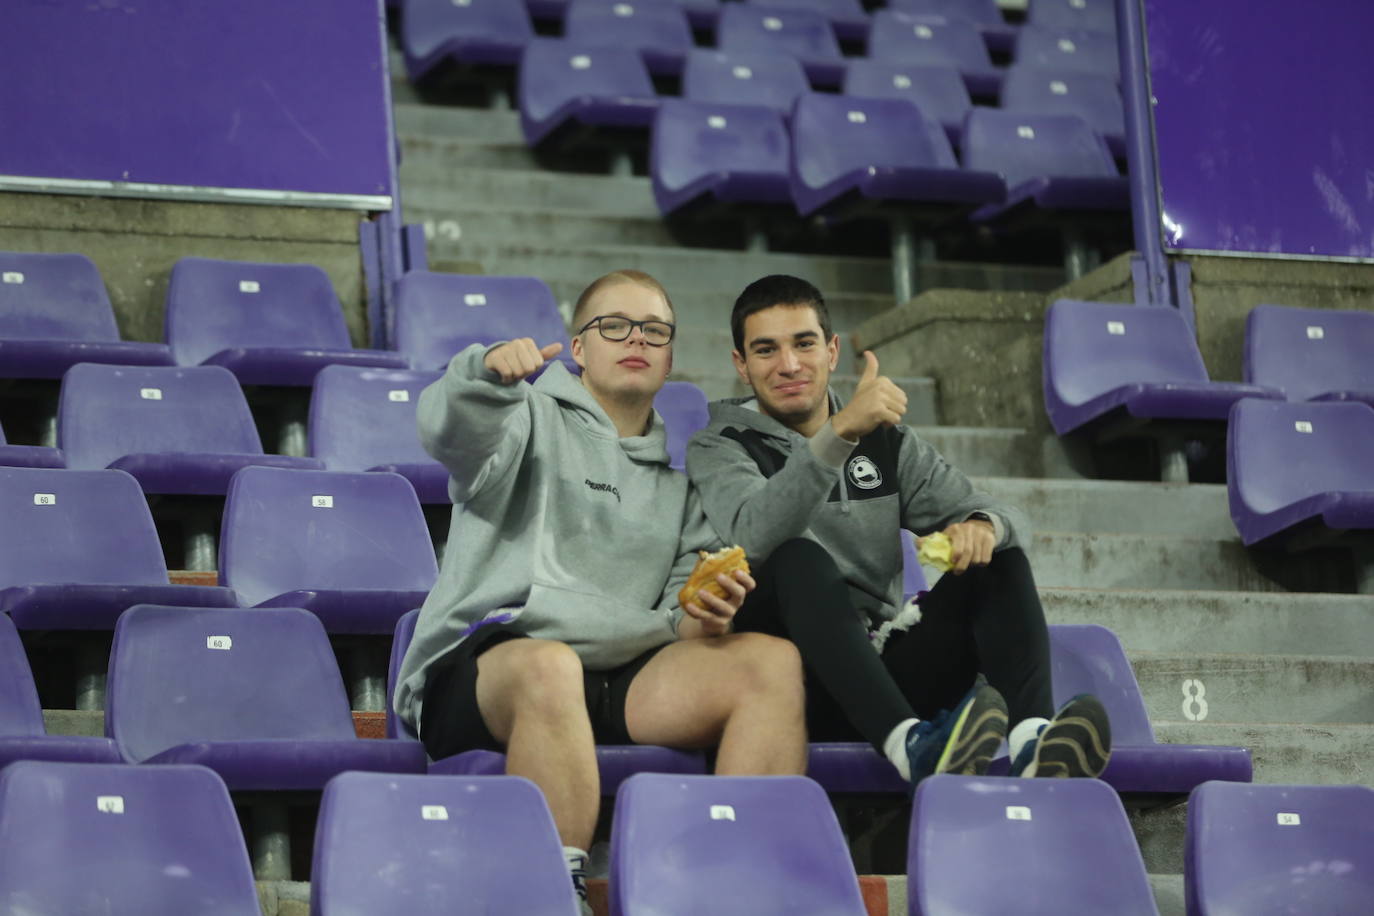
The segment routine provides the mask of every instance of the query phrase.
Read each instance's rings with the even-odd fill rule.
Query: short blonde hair
[[[586,322],[592,299],[602,290],[621,283],[633,283],[649,289],[659,294],[668,306],[671,317],[675,319],[675,309],[665,287],[652,276],[642,271],[631,269],[621,269],[606,274],[591,283],[579,296],[574,309],[572,323],[572,330],[575,335]]]

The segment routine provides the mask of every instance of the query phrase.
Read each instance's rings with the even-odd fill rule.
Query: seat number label
[[[97,796],[96,802],[98,811],[109,814],[124,814],[124,800],[122,796],[110,795],[112,796]]]
[[[1306,335],[1309,340],[1319,340],[1324,339],[1324,328],[1321,326],[1306,326]]]
[[[239,289],[241,293],[255,294],[260,292],[260,282],[251,280],[241,280],[239,283]]]
[[[43,493],[35,493],[33,499],[34,505],[41,506],[48,506],[57,504],[55,494]]]
[[[392,390],[388,391],[388,398],[390,402],[405,403],[410,401],[410,395],[409,390],[401,389],[399,390]]]
[[[732,805],[711,805],[709,811],[712,820],[725,820],[736,821],[735,811]]]
[[[446,821],[450,818],[446,807],[442,805],[423,805],[421,808],[421,816],[423,820],[430,821]]]
[[[315,508],[333,508],[333,499],[331,495],[315,495],[311,497],[311,505]]]
[[[1007,819],[1011,820],[1032,821],[1032,813],[1030,808],[1025,806],[1007,806],[1005,810]]]
[[[1124,322],[1118,321],[1108,321],[1107,326],[1108,334],[1115,336],[1124,336],[1126,332],[1126,328]]]
[[[1299,814],[1295,813],[1278,812],[1276,816],[1277,824],[1281,826],[1300,826],[1301,822]]]
[[[232,649],[232,637],[223,635],[221,636],[207,636],[207,648],[214,650],[223,650],[227,651]]]
[[[142,388],[140,391],[140,398],[148,400],[154,400],[158,401],[162,400],[162,390],[157,388]]]
[[[1300,433],[1309,434],[1313,433],[1313,427],[1310,421],[1295,421],[1295,430]]]
[[[23,272],[11,271],[5,271],[2,276],[4,284],[22,284],[25,278]]]

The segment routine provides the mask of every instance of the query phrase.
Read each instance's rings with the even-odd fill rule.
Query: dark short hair
[[[656,292],[662,297],[670,312],[670,319],[675,320],[675,309],[665,287],[652,276],[642,271],[631,269],[620,269],[604,275],[591,283],[580,295],[574,307],[572,332],[577,331],[587,319],[586,313],[590,310],[590,304],[597,294],[609,287],[623,283],[633,283]]]
[[[746,320],[750,315],[777,306],[810,306],[814,311],[827,344],[833,336],[829,313],[822,295],[818,289],[808,281],[788,275],[769,275],[753,282],[738,296],[733,308],[731,318],[731,328],[735,349],[744,354],[744,329]]]

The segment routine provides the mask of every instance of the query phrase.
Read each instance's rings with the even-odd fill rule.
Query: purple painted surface
[[[0,50],[7,72],[23,76],[0,81],[0,108],[10,126],[0,150],[0,175],[373,196],[393,194],[386,66],[381,52],[381,0],[242,0],[227,4],[189,4],[176,0],[28,0],[7,5]]]
[[[1174,250],[1201,250],[1317,257],[1374,258],[1374,195],[1370,191],[1374,165],[1374,122],[1352,91],[1374,81],[1374,59],[1368,50],[1374,10],[1365,0],[1334,0],[1311,9],[1271,0],[1222,0],[1201,4],[1185,0],[1144,0],[1162,202],[1165,246]]]

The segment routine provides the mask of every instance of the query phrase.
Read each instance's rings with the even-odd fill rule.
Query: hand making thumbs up
[[[834,415],[831,422],[836,433],[846,440],[855,441],[882,425],[890,426],[900,423],[907,407],[907,395],[888,378],[879,374],[878,358],[870,351],[863,351],[866,364],[852,399],[848,405]]]
[[[500,345],[488,351],[484,359],[484,366],[490,371],[497,373],[502,384],[511,384],[526,378],[536,372],[563,349],[563,343],[556,342],[540,348],[532,338],[519,338]]]

